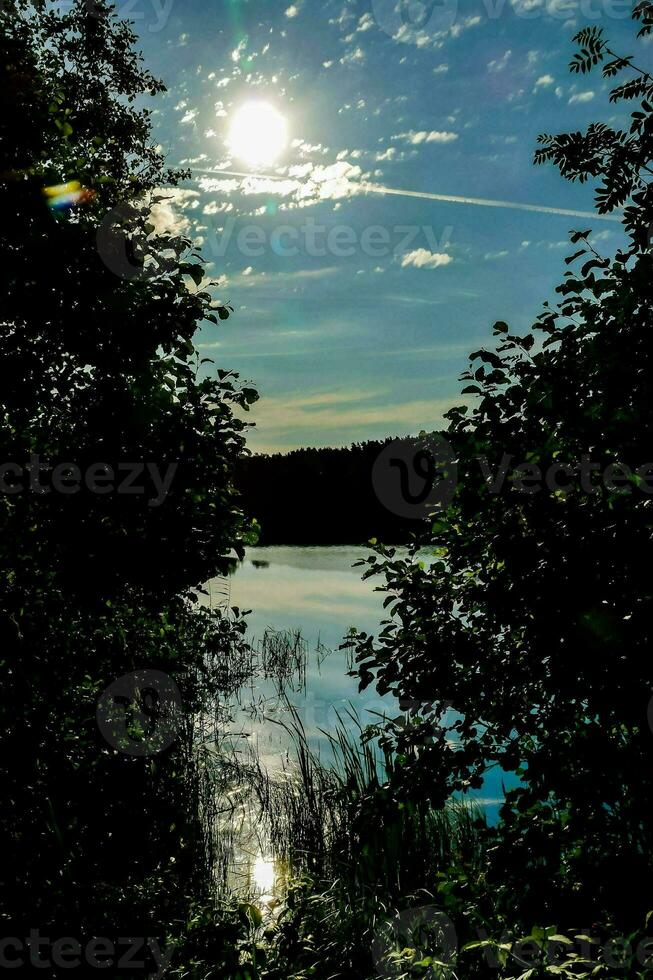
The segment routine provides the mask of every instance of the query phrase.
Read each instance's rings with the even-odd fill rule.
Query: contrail
[[[366,191],[381,194],[402,196],[430,200],[486,207],[503,208],[573,217],[580,217],[595,220],[619,221],[622,219],[617,215],[602,215],[594,212],[499,200],[439,194],[421,191],[413,191],[390,188],[378,185],[362,184]]]
[[[370,183],[355,184],[365,193],[399,196],[450,203],[495,208],[510,209],[603,221],[621,222],[620,214],[603,215],[596,212],[501,200],[442,194],[424,191],[415,191],[388,187]],[[241,172],[228,170],[196,170],[197,173],[276,181],[297,180],[295,177]]]

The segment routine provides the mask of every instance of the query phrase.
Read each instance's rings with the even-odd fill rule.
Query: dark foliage
[[[557,307],[545,307],[530,334],[515,336],[504,322],[495,324],[496,349],[473,353],[467,391],[478,396],[473,409],[452,409],[449,429],[460,458],[459,488],[449,512],[436,518],[421,544],[432,552],[425,565],[417,545],[407,560],[382,547],[369,561],[368,575],[383,574],[391,618],[376,639],[361,633],[355,641],[362,682],[412,701],[412,724],[391,725],[384,734],[401,761],[394,787],[398,799],[429,799],[441,806],[452,792],[476,787],[491,766],[520,774],[521,786],[508,793],[499,828],[487,833],[487,890],[477,906],[487,914],[489,894],[500,920],[527,934],[534,922],[576,932],[596,921],[628,932],[642,927],[651,903],[644,884],[653,870],[653,736],[646,713],[653,690],[650,648],[653,608],[650,566],[653,535],[651,488],[639,468],[653,461],[653,263],[647,238],[653,217],[649,164],[653,150],[653,77],[609,50],[598,28],[580,32],[572,71],[586,71],[601,63],[604,76],[627,75],[612,95],[612,101],[640,100],[628,132],[593,124],[586,132],[542,137],[536,162],[553,161],[569,179],[600,178],[596,207],[603,213],[622,205],[629,247],[604,259],[591,244],[590,230],[576,231]],[[506,453],[509,472],[501,489],[493,489],[479,458],[496,474]],[[596,466],[590,490],[582,485],[583,456]],[[564,464],[550,485],[533,477],[533,465],[543,475]],[[637,6],[635,16],[650,31],[650,5]],[[605,479],[606,466],[625,463],[616,480]]]
[[[259,543],[263,545],[280,544],[316,545],[359,544],[374,538],[397,544],[408,542],[419,528],[419,521],[395,514],[382,504],[374,488],[372,476],[374,465],[384,447],[393,440],[357,443],[345,448],[308,448],[296,450],[287,454],[255,455],[241,459],[236,468],[236,484],[242,495],[244,507],[260,524]]]
[[[202,320],[218,323],[203,282],[203,263],[186,239],[158,232],[149,221],[149,206],[164,185],[175,185],[182,175],[168,172],[150,139],[149,111],[136,106],[162,90],[133,53],[134,33],[104,2],[77,2],[65,14],[40,1],[8,0],[0,5],[0,210],[1,214],[0,427],[3,491],[0,495],[0,726],[3,732],[0,919],[2,935],[27,937],[33,928],[52,936],[156,936],[161,944],[182,933],[194,907],[209,899],[211,834],[199,816],[212,800],[194,730],[198,714],[237,682],[228,664],[243,642],[243,623],[197,610],[190,591],[226,568],[230,554],[242,551],[247,526],[235,502],[231,476],[244,447],[245,423],[234,417],[233,406],[246,410],[257,394],[226,372],[204,377],[192,338]],[[98,697],[113,680],[140,668],[167,673],[181,689],[184,713],[177,740],[165,753],[140,758],[124,754],[104,740],[95,721]],[[91,492],[82,477],[93,464],[107,464],[114,470],[134,462],[174,468],[168,494],[153,507],[150,493]],[[82,472],[81,489],[42,492],[13,482],[34,453],[42,459],[42,482],[51,488],[52,467],[70,463]],[[119,277],[107,266],[98,244],[98,229],[120,224],[111,241],[149,256],[146,270]],[[84,192],[63,211],[47,207],[52,188],[76,180]]]

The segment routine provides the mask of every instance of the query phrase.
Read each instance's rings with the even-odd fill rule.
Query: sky
[[[170,164],[190,167],[194,175],[156,208],[156,224],[183,231],[199,243],[207,261],[216,303],[231,303],[236,312],[228,321],[203,328],[196,339],[202,355],[252,381],[261,393],[248,443],[257,452],[335,445],[437,429],[449,407],[465,402],[459,380],[471,350],[492,345],[491,325],[500,318],[519,332],[527,329],[564,274],[570,229],[591,228],[596,249],[611,255],[622,241],[619,222],[581,215],[593,210],[593,187],[565,182],[554,168],[532,166],[537,135],[583,129],[592,120],[622,126],[626,116],[608,102],[609,85],[598,74],[569,75],[573,33],[591,24],[602,26],[614,49],[649,67],[651,49],[636,37],[625,0],[440,0],[423,4],[399,0],[303,0],[274,3],[263,0],[117,0],[118,13],[134,21],[148,66],[169,88],[155,103],[154,135]],[[515,206],[486,206],[494,200]]]

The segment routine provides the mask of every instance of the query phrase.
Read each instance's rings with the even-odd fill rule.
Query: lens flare
[[[63,184],[44,187],[43,192],[47,202],[48,207],[53,210],[66,210],[76,205],[85,203],[94,197],[94,192],[82,186],[79,181],[70,181]]]

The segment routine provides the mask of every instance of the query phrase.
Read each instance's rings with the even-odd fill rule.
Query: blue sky
[[[491,323],[504,318],[517,330],[527,328],[563,274],[569,229],[593,227],[597,248],[610,255],[620,243],[619,223],[557,213],[437,200],[395,192],[486,199],[591,212],[593,188],[566,183],[553,168],[531,165],[537,134],[580,129],[595,119],[621,125],[599,73],[573,77],[567,71],[573,34],[587,24],[601,25],[619,53],[636,53],[639,64],[650,62],[650,47],[636,41],[627,1],[609,0],[448,0],[411,7],[391,0],[298,0],[294,3],[253,0],[120,0],[117,10],[135,20],[148,64],[170,89],[156,104],[154,133],[170,163],[190,166],[195,176],[157,209],[157,222],[186,231],[201,243],[212,276],[221,279],[215,302],[232,302],[237,312],[227,323],[203,329],[198,339],[202,354],[254,381],[261,393],[250,443],[254,450],[287,450],[302,445],[334,445],[439,427],[447,407],[461,402],[459,378],[470,350],[491,342]],[[253,102],[267,104],[286,122],[288,143],[275,161],[260,167],[235,155],[228,136],[238,111]]]

